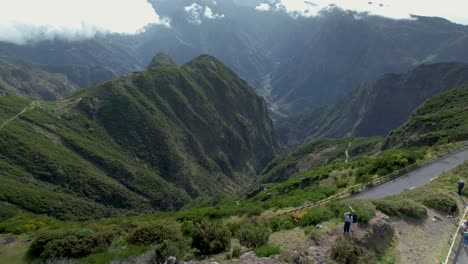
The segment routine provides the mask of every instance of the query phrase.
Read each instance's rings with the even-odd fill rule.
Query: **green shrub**
[[[327,208],[323,207],[318,207],[308,210],[306,213],[301,219],[299,224],[303,227],[314,225],[314,226],[318,224],[331,218],[332,214]]]
[[[87,228],[79,230],[75,234],[75,236],[80,239],[94,234],[95,232],[93,230],[89,229],[85,229]]]
[[[422,205],[411,200],[407,199],[400,200],[386,199],[373,201],[377,209],[386,214],[392,216],[397,216],[401,214],[416,218],[419,218],[427,214],[426,208]]]
[[[265,245],[268,242],[271,232],[267,227],[258,223],[249,223],[251,224],[245,223],[239,231],[238,237],[241,245],[251,248],[254,248]]]
[[[280,230],[281,230],[281,218],[276,216],[269,218],[268,221],[268,225],[272,232],[276,232]]]
[[[228,228],[231,233],[232,236],[236,236],[240,228],[241,224],[239,221],[231,221],[226,224]]]
[[[170,230],[163,226],[158,224],[153,225],[140,227],[134,230],[129,234],[128,239],[131,243],[139,245],[152,245],[160,243],[166,239],[167,239],[171,236],[169,234]]]
[[[40,256],[40,257],[45,259],[52,258],[80,258],[85,257],[93,253],[99,252],[99,249],[103,249],[109,246],[112,242],[115,236],[115,234],[111,232],[100,232],[102,233],[97,233],[86,236],[80,239],[75,235],[70,235],[60,239],[51,240],[46,244],[44,249]]]
[[[281,225],[281,230],[289,230],[294,228],[295,226],[295,224],[292,218],[292,216],[290,216],[282,218]]]
[[[233,247],[231,257],[234,258],[240,258],[241,252],[241,247],[237,245]]]
[[[39,257],[43,252],[46,246],[50,241],[62,239],[74,233],[72,232],[74,231],[48,231],[46,232],[40,233],[37,237],[31,244],[29,248],[29,252],[32,256]]]
[[[271,257],[269,256],[280,254],[280,250],[279,246],[275,245],[264,245],[266,246],[261,246],[254,249],[256,256],[261,257]]]
[[[195,224],[192,233],[192,247],[197,249],[201,255],[205,255],[216,254],[224,251],[230,247],[231,239],[231,234],[228,228],[223,224],[219,222],[211,222],[203,219],[200,223]]]
[[[435,209],[439,211],[446,212],[451,205],[455,203],[455,202],[449,195],[441,193],[429,193],[418,199],[420,201],[426,206]]]
[[[181,226],[181,231],[183,236],[190,237],[192,233],[193,229],[193,222],[189,221],[184,221]]]
[[[354,264],[369,263],[377,263],[376,257],[374,253],[356,244],[351,242],[343,237],[341,237],[336,240],[330,251],[331,258],[338,263]]]

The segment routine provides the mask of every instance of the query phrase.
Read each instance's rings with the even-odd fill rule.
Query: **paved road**
[[[460,165],[464,162],[468,160],[468,146],[456,152],[449,154],[436,160],[429,164],[392,181],[368,190],[364,192],[348,198],[349,199],[372,199],[381,198],[398,194],[405,190],[419,187],[440,176],[443,172],[448,171]],[[456,250],[456,253],[453,262],[448,263],[461,264],[468,264],[468,249],[464,249],[460,244]]]
[[[401,177],[353,196],[352,196],[347,199],[374,199],[381,198],[398,194],[405,190],[419,187],[429,182],[433,179],[436,178],[444,172],[448,171],[462,164],[463,162],[468,160],[468,147],[465,147],[460,150],[442,157],[425,166],[408,173]],[[455,185],[453,189],[457,189]],[[464,263],[468,264],[468,262]]]

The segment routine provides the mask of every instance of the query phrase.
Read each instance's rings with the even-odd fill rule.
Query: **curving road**
[[[435,160],[429,164],[406,174],[401,177],[356,195],[352,196],[346,199],[373,199],[382,198],[398,194],[407,189],[411,189],[419,187],[427,183],[441,175],[442,173],[453,169],[468,160],[468,146],[465,147],[457,151],[453,152]],[[463,248],[460,243],[456,252],[454,259],[452,263],[459,264],[468,264],[468,249]],[[454,190],[456,190],[456,186],[454,186]]]
[[[375,187],[350,197],[346,199],[373,199],[382,198],[398,194],[407,189],[411,189],[419,187],[431,181],[439,176],[444,172],[451,170],[468,160],[468,146],[465,147],[457,151],[453,152],[435,160],[432,162],[422,167],[408,173],[394,180]],[[456,190],[456,186],[454,186],[454,190]]]

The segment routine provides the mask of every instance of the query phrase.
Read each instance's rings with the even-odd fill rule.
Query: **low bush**
[[[234,258],[238,258],[236,259],[240,258],[241,252],[241,247],[237,245],[233,247],[231,257]]]
[[[354,243],[352,243],[344,237],[341,237],[336,240],[330,251],[331,253],[331,258],[338,263],[354,264],[367,263],[377,263],[376,257],[374,253]]]
[[[427,211],[424,206],[412,200],[406,199],[401,200],[387,199],[373,201],[377,209],[388,215],[393,216],[397,216],[401,214],[406,215],[410,217],[417,218],[427,215]]]
[[[241,229],[239,230],[238,237],[241,245],[251,248],[255,248],[267,244],[271,233],[270,229],[264,225],[259,223],[251,222],[250,223],[246,223],[242,225]]]
[[[197,249],[201,255],[205,255],[216,254],[224,251],[230,247],[231,241],[231,234],[227,226],[219,222],[211,222],[207,220],[202,220],[201,222],[194,225],[192,233],[192,247]]]
[[[45,248],[48,243],[55,240],[59,240],[71,235],[75,232],[71,230],[69,231],[50,231],[44,232],[39,234],[36,239],[32,242],[29,248],[29,252],[32,256],[37,257],[38,257],[43,253]]]
[[[272,232],[276,232],[282,230],[287,230],[291,229],[295,227],[294,222],[292,218],[292,216],[278,217],[275,216],[268,219],[268,225]]]
[[[154,245],[160,243],[164,240],[170,238],[170,230],[164,226],[157,224],[152,225],[140,227],[135,229],[129,234],[128,239],[131,243],[139,245]]]
[[[275,245],[264,245],[266,246],[261,246],[254,249],[256,256],[261,257],[271,257],[269,256],[280,254],[280,250],[279,246]]]
[[[436,193],[430,194],[432,193],[426,193],[426,194],[418,199],[416,200],[422,202],[422,204],[428,207],[435,209],[439,211],[446,212],[451,205],[455,203],[455,201],[449,195],[442,193]]]
[[[306,213],[301,219],[299,224],[303,227],[314,225],[316,225],[331,218],[332,214],[330,210],[327,209],[329,208],[323,207],[318,207],[308,210]]]
[[[45,246],[42,253],[41,252],[40,257],[44,259],[53,258],[81,258],[100,251],[110,245],[115,237],[115,233],[111,232],[101,232],[88,235],[82,238],[79,238],[75,235],[70,235],[62,238],[49,241]]]
[[[93,235],[95,233],[94,230],[89,229],[85,228],[86,229],[82,229],[76,232],[75,235],[77,238],[81,239],[88,236]]]
[[[230,231],[232,236],[237,236],[237,234],[240,228],[241,224],[239,221],[229,221],[231,222],[227,222],[226,225]]]

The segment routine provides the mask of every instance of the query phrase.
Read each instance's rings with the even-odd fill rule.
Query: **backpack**
[[[354,223],[358,222],[357,221],[357,215],[356,214],[352,215],[353,224]]]

